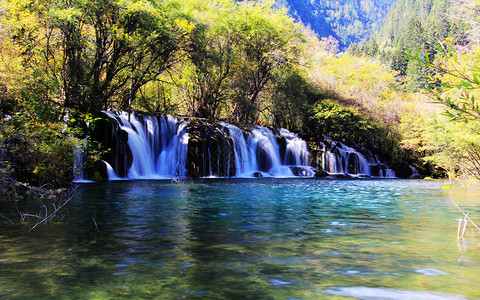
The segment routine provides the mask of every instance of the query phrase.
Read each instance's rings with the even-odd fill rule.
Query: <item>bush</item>
[[[304,129],[304,131],[309,137],[318,138],[328,137],[334,140],[343,141],[347,141],[352,144],[365,147],[379,154],[386,156],[391,155],[391,150],[386,141],[385,130],[382,126],[373,120],[368,119],[354,107],[346,106],[340,104],[332,100],[326,99],[318,102],[313,106],[309,113],[309,117]]]
[[[0,178],[3,187],[11,182],[21,182],[25,184],[36,186],[62,187],[70,185],[73,179],[74,149],[80,141],[71,134],[65,130],[63,123],[41,122],[37,122],[30,116],[22,113],[18,113],[14,115],[5,117],[0,122],[0,156],[1,160],[0,169]]]

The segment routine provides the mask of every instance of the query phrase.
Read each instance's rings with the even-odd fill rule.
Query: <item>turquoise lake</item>
[[[459,186],[454,189],[442,189],[443,181],[374,179],[362,180],[294,179],[208,179],[173,181],[120,181],[98,184],[82,184],[64,212],[68,217],[68,222],[50,223],[31,232],[23,226],[0,222],[0,298],[5,299],[417,299],[480,299],[480,236],[469,224],[465,240],[457,243],[458,220],[464,215],[452,204],[454,200],[480,225],[480,190]]]

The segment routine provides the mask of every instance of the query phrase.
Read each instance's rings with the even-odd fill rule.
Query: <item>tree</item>
[[[428,90],[432,98],[437,102],[447,107],[447,113],[453,120],[476,121],[480,121],[480,105],[477,100],[480,90],[480,51],[478,50],[471,54],[460,54],[455,53],[451,43],[440,43],[438,47],[438,54],[435,62],[427,55],[423,57],[418,52],[414,54],[410,51],[406,51],[406,55],[411,61],[419,66],[436,73],[432,78],[436,84],[431,86]]]
[[[289,68],[277,75],[274,79],[273,91],[270,95],[271,104],[268,110],[274,122],[270,122],[273,126],[278,127],[286,128],[292,131],[299,131],[302,129],[303,125],[306,120],[309,106],[308,104],[309,98],[315,97],[315,93],[314,89],[309,83],[304,76],[303,77],[297,68]]]
[[[480,144],[478,136],[478,124],[474,123],[456,122],[451,122],[443,116],[436,115],[432,117],[416,117],[413,123],[414,130],[405,131],[406,134],[402,143],[405,147],[423,153],[423,161],[442,169],[452,179],[460,175],[464,178],[472,178],[480,179]]]
[[[238,50],[243,59],[237,67],[239,71],[234,84],[236,88],[233,113],[237,120],[243,120],[251,122],[256,120],[258,102],[262,92],[271,79],[274,73],[287,67],[296,64],[298,60],[299,45],[303,36],[291,18],[287,16],[285,11],[277,11],[273,10],[270,3],[241,2],[237,13],[238,17],[236,26],[237,38],[239,42]]]
[[[410,51],[414,51],[418,49],[419,53],[423,55],[428,51],[428,45],[425,33],[422,24],[419,19],[412,19],[408,24],[407,28],[402,39],[402,48]],[[428,70],[423,68],[418,67],[418,65],[413,63],[407,63],[407,66],[405,72],[407,79],[407,90],[414,92],[421,88],[425,87],[428,83]]]
[[[468,26],[467,32],[469,40],[471,44],[477,44],[480,40],[480,23],[478,17],[480,14],[480,2],[477,0],[454,0],[451,8],[449,12],[449,16],[454,19],[460,21]]]
[[[193,1],[185,4],[193,6],[192,12],[197,16],[195,28],[188,34],[185,50],[189,60],[183,65],[185,78],[182,82],[189,105],[190,114],[199,117],[213,118],[219,117],[227,100],[229,85],[235,66],[235,60],[239,59],[235,50],[238,40],[234,31],[237,4],[233,1],[227,0],[215,0],[207,11],[201,2]]]
[[[72,108],[95,114],[111,101],[116,101],[121,107],[126,108],[130,99],[134,98],[138,90],[147,83],[154,80],[175,62],[175,54],[179,49],[185,32],[181,26],[183,18],[172,3],[143,0],[133,1],[101,0],[90,1],[82,0],[70,1],[43,1],[33,4],[28,1],[8,1],[8,14],[6,21],[13,25],[12,36],[17,46],[21,48],[25,63],[29,63],[33,73],[37,72],[47,83],[52,82],[49,86],[50,98],[60,98],[64,108]],[[17,20],[20,14],[31,14],[37,23],[33,26]],[[41,60],[40,64],[31,63]]]
[[[371,38],[368,46],[367,53],[370,56],[375,57],[377,54],[379,50],[378,44],[374,38]]]

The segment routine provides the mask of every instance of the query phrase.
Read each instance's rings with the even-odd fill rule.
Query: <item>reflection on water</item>
[[[462,216],[451,203],[451,198],[467,210],[472,218],[480,219],[480,207],[476,202],[478,191],[465,189],[441,190],[442,182],[399,180],[354,180],[350,181],[303,179],[211,179],[198,181],[186,181],[180,184],[167,181],[128,181],[82,185],[69,206],[70,223],[64,224],[51,224],[29,234],[20,228],[4,224],[0,233],[0,297],[5,298],[62,298],[99,299],[120,298],[195,299],[339,299],[343,297],[363,299],[460,299],[480,297],[480,256],[477,236],[469,235],[464,243],[456,244],[458,219]]]

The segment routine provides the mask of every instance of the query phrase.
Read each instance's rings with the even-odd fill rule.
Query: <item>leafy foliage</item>
[[[412,61],[423,67],[433,71],[436,75],[431,78],[436,84],[428,89],[431,95],[435,101],[446,106],[448,109],[446,112],[452,119],[457,120],[470,121],[468,120],[480,121],[480,107],[477,99],[480,95],[480,50],[478,49],[473,54],[464,54],[460,56],[454,52],[452,45],[449,43],[441,43],[438,47],[438,53],[436,61],[432,61],[429,56],[421,57],[419,53],[414,54],[406,50],[407,57]]]
[[[176,11],[173,5],[143,1],[89,1],[78,0],[66,2],[43,1],[31,6],[29,1],[7,1],[7,12],[2,19],[11,38],[12,53],[19,54],[22,59],[19,74],[25,80],[25,84],[17,88],[23,99],[32,99],[30,105],[37,102],[37,98],[42,97],[43,103],[60,105],[64,108],[74,109],[95,114],[111,100],[116,99],[121,106],[126,107],[129,99],[144,85],[155,78],[171,65],[183,32],[176,24]],[[22,18],[26,14],[30,19]]]
[[[38,184],[51,183],[61,185],[71,178],[72,152],[79,141],[72,136],[85,137],[85,120],[97,120],[102,109],[143,110],[208,118],[218,118],[233,122],[252,123],[259,121],[266,125],[280,126],[303,132],[303,136],[316,143],[325,136],[366,146],[385,156],[405,156],[412,151],[419,153],[427,144],[401,149],[398,144],[405,132],[398,129],[410,111],[417,109],[414,95],[399,91],[399,81],[412,90],[425,86],[433,79],[438,96],[458,112],[474,107],[476,92],[471,92],[479,77],[470,72],[461,85],[464,97],[456,98],[453,93],[458,91],[447,63],[455,59],[454,52],[442,54],[443,50],[433,47],[432,40],[456,34],[459,38],[451,44],[459,47],[461,39],[454,22],[433,22],[447,6],[440,0],[430,0],[420,7],[419,1],[414,1],[419,14],[410,15],[405,0],[398,1],[387,24],[400,21],[395,12],[402,12],[409,17],[383,41],[380,37],[352,47],[349,53],[341,53],[342,46],[368,34],[376,27],[391,1],[366,1],[346,0],[337,4],[332,1],[282,2],[298,19],[306,20],[298,13],[308,7],[333,27],[340,41],[331,36],[320,38],[311,30],[295,22],[285,10],[277,9],[273,1],[185,0],[152,1],[146,0],[66,1],[9,1],[4,2],[0,24],[0,42],[2,58],[0,62],[0,107],[5,125],[2,129],[2,178]],[[92,166],[110,150],[90,142],[87,161]],[[403,48],[408,50],[438,69],[424,68],[403,59]],[[72,128],[79,127],[83,133],[70,134],[64,123]],[[66,171],[62,179],[56,178],[58,168]],[[53,154],[61,158],[51,162]],[[456,88],[448,89],[447,82]],[[69,118],[79,122],[65,122]],[[349,16],[352,22],[340,16]]]
[[[389,156],[387,153],[382,153],[386,148],[386,140],[385,131],[380,124],[368,119],[356,109],[352,107],[346,107],[339,104],[334,101],[328,99],[319,102],[314,105],[311,111],[312,116],[307,123],[307,128],[314,131],[309,133],[310,136],[325,136],[335,140],[344,141],[373,150],[377,153]]]
[[[0,169],[2,189],[4,196],[2,199],[9,200],[14,200],[13,196],[17,194],[17,189],[25,185],[41,186],[60,187],[68,185],[72,182],[74,174],[73,169],[74,158],[73,156],[74,150],[79,141],[68,133],[62,133],[63,129],[63,124],[38,122],[27,115],[22,113],[18,113],[5,120],[1,120],[0,135]]]
[[[458,45],[454,40],[449,38],[440,43],[436,47],[437,54],[435,58],[427,54],[422,55],[420,51],[414,52],[406,50],[406,56],[411,63],[429,71],[432,75],[430,79],[431,85],[427,88],[428,94],[435,103],[440,104],[444,109],[444,115],[448,116],[448,121],[438,116],[419,122],[418,126],[423,129],[405,141],[408,144],[413,145],[420,151],[426,151],[425,160],[446,169],[451,179],[459,173],[466,177],[480,178],[479,158],[480,148],[478,143],[479,137],[480,111],[478,100],[480,93],[480,59],[478,41],[469,45],[474,50],[466,51],[465,45]],[[417,140],[417,143],[411,143],[412,140]]]

